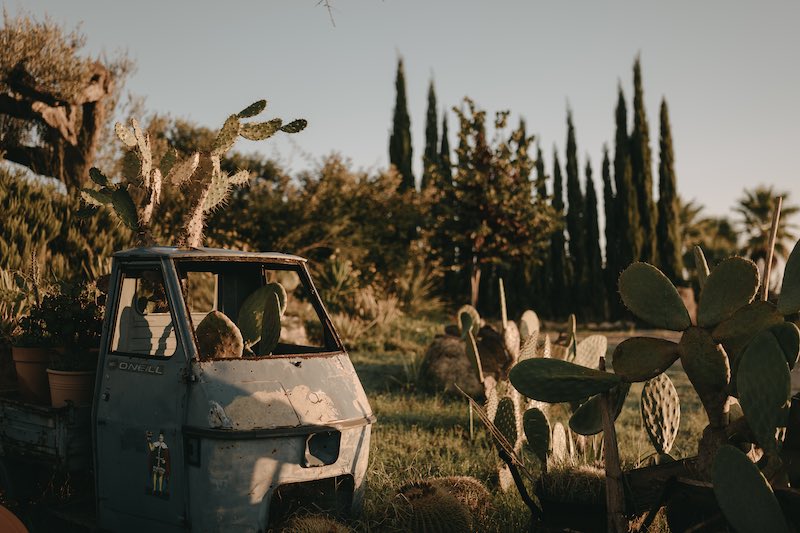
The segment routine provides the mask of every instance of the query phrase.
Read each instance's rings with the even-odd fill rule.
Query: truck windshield
[[[177,266],[184,298],[195,334],[198,355],[202,359],[230,359],[290,355],[300,355],[336,351],[338,346],[325,320],[319,300],[310,288],[309,280],[300,265],[249,262],[177,261]]]

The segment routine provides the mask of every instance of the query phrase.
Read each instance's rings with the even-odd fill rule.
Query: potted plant
[[[50,335],[45,326],[40,307],[35,304],[31,309],[29,314],[20,319],[12,335],[12,356],[16,371],[19,392],[22,400],[30,403],[45,404],[49,402],[50,394],[46,369],[50,361],[51,345]]]
[[[68,401],[76,405],[89,404],[91,400],[102,326],[103,306],[96,290],[85,284],[66,286],[58,293],[47,297],[42,302],[42,312],[54,346],[47,370],[50,388],[51,399],[53,407],[64,407]]]

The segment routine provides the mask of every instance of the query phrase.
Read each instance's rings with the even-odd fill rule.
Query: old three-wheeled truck
[[[115,253],[109,286],[92,406],[48,407],[29,405],[9,395],[0,400],[1,479],[9,493],[31,478],[33,472],[46,466],[55,471],[89,474],[90,514],[58,510],[62,519],[74,518],[101,531],[270,531],[299,508],[342,515],[358,512],[363,496],[373,414],[353,366],[312,281],[304,258],[278,253],[250,253],[204,248],[150,247]]]

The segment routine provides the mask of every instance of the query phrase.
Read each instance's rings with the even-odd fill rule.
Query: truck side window
[[[154,268],[126,270],[123,274],[120,288],[119,301],[114,323],[111,351],[126,354],[167,357],[175,353],[177,346],[177,339],[170,309],[170,304],[164,284],[162,274],[159,268]]]

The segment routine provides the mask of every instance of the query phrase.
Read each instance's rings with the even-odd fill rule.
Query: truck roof
[[[204,260],[205,259],[227,259],[235,261],[251,261],[270,260],[282,262],[306,262],[306,259],[299,256],[277,252],[247,252],[235,250],[202,247],[198,248],[158,246],[128,249],[114,253],[114,257],[128,259],[151,259],[159,258]]]

